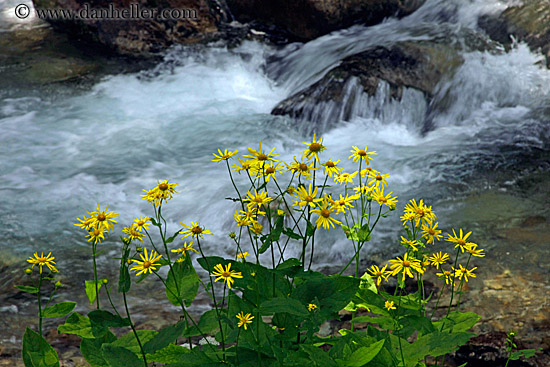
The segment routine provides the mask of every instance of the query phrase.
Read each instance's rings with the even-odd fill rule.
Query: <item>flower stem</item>
[[[126,311],[127,316],[130,323],[130,325],[135,336],[141,351],[145,367],[148,367],[148,365],[145,353],[142,345],[134,325],[131,319],[130,313],[128,307],[126,295],[126,292],[123,291],[123,298],[124,304]]]

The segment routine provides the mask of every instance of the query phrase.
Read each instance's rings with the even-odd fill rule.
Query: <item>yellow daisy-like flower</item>
[[[378,268],[378,266],[374,265],[369,269],[367,269],[372,275],[374,279],[377,286],[381,284],[382,280],[383,280],[387,281],[389,276],[393,273],[392,272],[386,270],[387,266],[386,264],[382,269]]]
[[[354,187],[353,189],[357,194],[362,195],[360,194],[366,195],[371,194],[373,189],[374,188],[366,185],[362,185],[360,186]]]
[[[93,219],[94,218],[90,217],[83,216],[83,219],[77,218],[77,220],[81,223],[79,223],[73,224],[83,229],[90,230],[92,227]]]
[[[477,249],[478,245],[474,243],[468,243],[468,245],[465,250],[473,256],[479,257],[483,257],[485,256],[484,249]]]
[[[200,226],[198,222],[191,222],[191,225],[187,225],[181,222],[179,222],[179,224],[188,229],[180,232],[179,233],[184,235],[182,239],[187,237],[191,235],[192,236],[196,238],[200,237],[203,238],[203,235],[208,234],[212,235],[213,234],[211,231],[207,230]]]
[[[337,162],[332,162],[330,158],[327,162],[321,164],[325,167],[325,169],[326,175],[330,177],[335,176],[341,173],[342,169],[342,168],[337,166],[337,164],[341,161],[339,160],[335,161]]]
[[[254,222],[250,224],[249,223],[249,227],[252,232],[257,235],[261,235],[263,231],[263,225],[260,224],[256,222]]]
[[[246,226],[250,225],[253,221],[255,219],[252,219],[246,215],[242,214],[242,215],[238,213],[240,212],[236,210],[234,215],[234,219],[238,227],[239,226]]]
[[[446,285],[447,284],[453,284],[454,282],[453,283],[454,274],[450,271],[445,271],[441,270],[443,271],[439,273],[436,273],[437,276],[441,278],[445,278]]]
[[[427,222],[431,222],[435,220],[437,216],[433,213],[432,208],[425,205],[422,199],[417,204],[415,199],[411,199],[409,203],[405,207],[405,213],[410,213],[414,214],[414,218],[416,222],[416,226],[418,226],[420,221],[423,220]]]
[[[56,258],[52,256],[50,251],[47,256],[44,256],[44,255],[43,251],[39,257],[37,252],[33,254],[34,258],[32,256],[27,259],[29,263],[33,264],[31,268],[32,269],[37,264],[40,268],[40,274],[42,274],[43,268],[44,265],[48,267],[52,273],[57,273],[58,271],[55,267],[54,265],[56,264],[53,260]]]
[[[266,182],[269,182],[270,178],[277,179],[275,176],[276,173],[282,174],[283,170],[281,166],[284,162],[266,162],[261,166],[256,166],[251,169],[251,172],[257,176],[255,177],[265,177]]]
[[[396,309],[395,305],[394,307],[394,302],[392,301],[385,301],[385,306],[384,306],[388,311]]]
[[[454,276],[460,279],[461,280],[464,278],[465,281],[468,282],[468,277],[469,277],[475,278],[477,276],[472,272],[478,267],[475,267],[469,270],[465,268],[460,264],[459,265],[459,269],[455,269],[453,266],[454,273],[455,271]]]
[[[218,150],[219,155],[215,154],[217,153],[212,153],[214,156],[216,158],[211,160],[214,162],[219,162],[223,160],[227,160],[233,156],[239,151],[237,150],[236,150],[233,152],[229,151],[226,149],[225,148],[223,152],[219,149]]]
[[[247,330],[247,324],[251,324],[252,323],[252,319],[254,319],[254,315],[253,317],[250,313],[245,314],[242,312],[241,312],[235,316],[239,319],[238,326],[239,327],[245,326],[244,327],[244,329]]]
[[[431,257],[426,258],[430,261],[431,265],[436,267],[436,269],[439,269],[439,266],[445,263],[449,260],[449,255],[446,253],[442,253],[441,251],[437,253],[433,253]]]
[[[350,196],[347,193],[345,197],[341,194],[340,193],[340,198],[336,200],[329,198],[328,197],[328,201],[332,204],[331,209],[335,210],[336,214],[341,213],[345,213],[345,210],[349,208],[350,209],[354,207],[352,204],[353,201],[358,199],[359,197],[358,195],[354,195]]]
[[[308,304],[308,311],[312,311],[316,309],[317,309],[318,306],[315,304],[312,303]]]
[[[136,264],[129,270],[133,271],[137,271],[136,276],[149,272],[150,274],[158,269],[155,267],[162,265],[156,262],[161,259],[162,255],[156,253],[154,249],[149,255],[146,248],[144,250],[144,255],[140,254],[139,255],[143,261],[140,261],[135,259],[131,259],[132,262]]]
[[[127,238],[130,240],[137,240],[143,243],[143,237],[145,237],[144,233],[138,231],[136,226],[132,225],[131,227],[125,227],[123,228],[123,232],[127,234]]]
[[[243,200],[243,202],[249,202],[249,204],[247,204],[249,212],[254,206],[261,207],[262,205],[266,205],[274,199],[268,196],[267,195],[267,191],[265,191],[258,193],[256,189],[254,189],[254,194],[253,194],[249,191],[248,191],[246,196]]]
[[[411,271],[411,269],[423,275],[422,265],[420,261],[416,259],[409,259],[407,253],[403,256],[403,260],[399,257],[395,260],[390,260],[390,269],[392,269],[392,275],[396,275],[401,272],[403,273],[402,280],[404,281],[406,276],[412,278],[414,277]]]
[[[134,226],[136,230],[140,231],[143,230],[148,230],[150,225],[151,218],[147,216],[142,216],[139,218],[135,218],[133,223],[132,226]]]
[[[363,169],[360,171],[361,177],[369,176],[367,177],[373,177],[380,173],[380,172],[376,170],[369,166]]]
[[[415,219],[415,214],[410,212],[405,212],[403,216],[400,217],[400,219],[403,223],[404,226],[407,225],[407,222],[413,222]]]
[[[171,252],[175,253],[179,253],[185,256],[188,251],[193,251],[197,253],[198,253],[198,251],[192,247],[194,242],[195,241],[191,241],[189,244],[186,242],[184,242],[183,247],[175,249],[172,249]]]
[[[335,214],[335,211],[332,209],[327,207],[329,202],[327,200],[323,200],[320,209],[314,209],[310,212],[319,214],[316,223],[318,229],[322,226],[328,231],[330,227],[335,228],[334,224],[341,224],[341,222],[331,217],[331,214]]]
[[[95,244],[104,240],[104,235],[105,229],[103,228],[93,228],[95,229],[91,229],[86,237],[89,237],[88,242],[94,241],[92,242]]]
[[[245,259],[248,255],[249,257],[249,253],[247,252],[241,252],[237,254],[236,257],[241,259]]]
[[[307,145],[309,149],[302,151],[302,157],[306,157],[308,160],[312,156],[314,156],[316,160],[320,163],[320,160],[318,154],[322,151],[326,150],[326,148],[322,143],[322,136],[317,142],[314,133],[313,138],[311,143],[305,142],[303,144]]]
[[[318,169],[313,167],[313,163],[309,164],[302,162],[297,161],[295,156],[293,158],[294,162],[289,165],[287,165],[287,170],[296,173],[300,176],[304,177],[307,179],[312,179],[311,173],[316,170]]]
[[[375,152],[367,152],[367,148],[366,146],[364,150],[362,150],[355,146],[351,147],[354,148],[349,152],[353,153],[347,158],[352,160],[353,163],[362,159],[367,163],[365,164],[369,164],[370,160],[370,155],[374,155],[378,154],[374,151]]]
[[[215,282],[221,279],[227,284],[230,289],[234,282],[234,278],[242,278],[242,273],[237,271],[231,270],[231,263],[228,263],[225,269],[222,264],[218,264],[214,266],[214,270],[211,276],[216,277]]]
[[[422,245],[418,240],[409,240],[401,236],[401,245],[402,243],[405,247],[409,247],[411,248],[415,251],[419,251],[418,250],[417,246]]]
[[[162,205],[162,201],[166,202],[172,198],[174,194],[178,192],[174,189],[179,183],[169,183],[166,179],[161,181],[157,181],[157,186],[151,190],[147,190],[143,189],[146,194],[141,196],[142,200],[146,200],[156,206]]]
[[[353,184],[353,179],[358,173],[358,171],[355,171],[355,172],[351,174],[349,173],[341,173],[337,175],[335,175],[334,180],[336,182],[340,184],[345,184],[349,183]]]
[[[442,231],[437,229],[438,225],[438,221],[433,224],[433,222],[426,222],[428,223],[423,223],[421,227],[423,238],[425,238],[426,239],[428,244],[434,244],[436,239],[438,242],[443,236],[441,235]]]
[[[390,176],[390,174],[389,173],[381,175],[382,174],[378,173],[373,176],[370,177],[368,181],[368,185],[373,186],[379,187],[380,186],[387,187],[388,183],[386,179],[386,178]]]
[[[372,195],[373,199],[377,201],[380,205],[385,205],[391,208],[396,206],[397,202],[398,202],[397,197],[391,197],[392,192],[391,192],[386,195],[384,193],[384,186],[380,189],[376,187],[375,187],[372,193]]]
[[[248,171],[253,167],[254,167],[253,161],[248,160],[246,161],[241,160],[243,159],[238,158],[238,159],[240,163],[240,167],[239,165],[235,163],[231,166],[231,170],[232,170],[240,174],[243,171]]]
[[[260,140],[259,144],[259,148],[257,151],[249,147],[248,150],[250,154],[251,155],[243,155],[243,157],[250,158],[252,158],[252,164],[256,166],[263,166],[264,162],[268,161],[278,161],[272,157],[279,154],[277,153],[273,153],[273,152],[276,148],[272,148],[270,152],[266,154],[262,149],[262,144]]]
[[[294,202],[292,206],[300,205],[300,209],[305,206],[316,207],[316,203],[322,201],[322,198],[316,198],[318,189],[316,186],[313,190],[311,182],[307,189],[303,186],[299,186],[296,191],[296,195],[299,200]]]
[[[102,211],[99,204],[97,204],[97,210],[93,212],[87,212],[90,216],[89,221],[90,219],[90,228],[105,228],[107,231],[113,229],[113,224],[118,222],[113,218],[118,218],[119,213],[113,212],[108,212],[108,205],[105,210]]]
[[[468,247],[470,247],[473,243],[469,242],[465,242],[471,234],[472,233],[471,231],[464,235],[462,229],[460,229],[458,237],[454,229],[453,230],[453,235],[448,234],[448,239],[447,237],[446,241],[451,242],[455,244],[455,248],[460,247],[461,251],[464,252],[464,250]]]

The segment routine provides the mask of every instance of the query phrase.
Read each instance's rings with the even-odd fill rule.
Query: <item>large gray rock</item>
[[[57,28],[70,33],[75,36],[100,43],[108,48],[122,54],[145,55],[156,53],[175,43],[196,43],[210,40],[217,36],[218,26],[223,19],[218,7],[208,0],[133,0],[32,0],[37,9],[65,9],[73,11],[83,11],[88,3],[89,15],[84,19],[49,19],[48,21]],[[177,19],[98,19],[91,16],[93,9],[108,9],[111,3],[117,10],[130,9],[130,3],[139,5],[141,9],[154,9],[158,11],[162,9],[188,9],[192,12],[178,12],[182,15]]]
[[[423,4],[425,0],[226,0],[227,5],[236,19],[242,22],[258,21],[270,25],[278,26],[283,28],[298,40],[310,40],[338,29],[346,28],[357,23],[372,25],[378,23],[388,16],[402,16],[412,13]]]

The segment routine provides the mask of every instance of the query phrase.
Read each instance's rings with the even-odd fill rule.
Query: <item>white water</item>
[[[276,146],[281,158],[288,161],[304,147],[301,143],[311,139],[310,131],[322,132],[328,150],[323,158],[341,159],[347,169],[353,168],[346,162],[352,145],[378,151],[373,168],[390,173],[390,190],[400,197],[400,209],[408,199],[422,195],[434,205],[468,188],[471,178],[488,168],[512,165],[519,154],[547,147],[549,139],[542,120],[530,116],[531,112],[544,105],[550,91],[550,72],[536,64],[542,59],[521,44],[505,55],[469,51],[463,54],[465,61],[452,78],[441,83],[434,103],[445,101],[449,108],[433,116],[434,130],[421,136],[427,105],[414,90],[407,92],[401,102],[389,101],[382,91],[374,98],[363,97],[356,105],[354,117],[329,130],[300,126],[288,118],[270,116],[271,109],[292,92],[315,81],[346,55],[378,45],[389,45],[400,40],[429,39],[450,28],[471,27],[478,14],[501,10],[502,3],[430,1],[416,13],[402,20],[391,19],[380,25],[367,28],[358,26],[317,39],[305,45],[292,45],[278,52],[257,43],[246,43],[234,50],[212,47],[199,50],[176,48],[167,55],[166,61],[150,72],[107,77],[89,90],[70,97],[49,96],[0,99],[0,196],[0,233],[2,246],[24,257],[35,251],[65,251],[57,263],[61,268],[75,262],[74,258],[87,258],[89,247],[82,231],[72,225],[76,217],[95,209],[95,202],[121,213],[117,231],[105,246],[114,255],[122,225],[128,225],[134,217],[151,214],[149,205],[140,200],[141,189],[154,187],[156,180],[166,179],[179,183],[178,193],[165,209],[171,231],[179,228],[177,222],[197,221],[216,234],[204,241],[208,254],[232,255],[234,251],[226,234],[235,229],[232,221],[234,203],[222,199],[234,194],[223,164],[211,162],[213,151],[225,148],[245,153],[248,146],[255,147],[260,139],[266,147]],[[335,233],[322,238],[316,263],[341,263],[350,246]],[[375,245],[380,249],[382,238],[393,238],[397,235],[384,225]],[[441,16],[444,12],[450,14],[448,23],[440,26]],[[88,269],[88,263],[83,262],[73,267]]]

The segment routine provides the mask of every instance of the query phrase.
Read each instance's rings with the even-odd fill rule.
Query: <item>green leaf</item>
[[[338,367],[338,364],[325,352],[321,349],[313,346],[305,344],[300,346],[303,351],[309,355],[310,359],[316,366],[321,367]]]
[[[80,350],[83,356],[89,364],[93,367],[110,367],[109,363],[105,359],[101,350],[101,346],[106,343],[111,343],[117,340],[114,334],[109,331],[102,337],[91,339],[82,339],[80,346]]]
[[[529,358],[533,357],[535,355],[536,351],[535,349],[522,349],[524,350],[519,350],[511,353],[510,356],[510,360],[517,360],[522,357]]]
[[[127,261],[129,256],[130,250],[131,249],[127,248],[123,251],[123,255],[122,257],[120,266],[119,273],[118,292],[120,293],[129,292],[131,285],[131,279],[129,274]]]
[[[117,315],[115,315],[107,311],[101,310],[95,310],[87,314],[91,322],[92,327],[100,329],[102,328],[117,327],[117,328],[121,327],[130,326],[130,320],[127,318],[123,318]]]
[[[16,285],[15,287],[24,292],[34,294],[38,293],[38,288],[31,286]]]
[[[58,326],[58,333],[74,334],[79,336],[82,338],[94,338],[104,336],[108,330],[99,328],[92,328],[92,325],[90,319],[76,312],[69,316],[64,324]]]
[[[360,367],[364,365],[374,359],[380,352],[384,345],[385,340],[380,340],[367,347],[363,346],[354,351],[348,358],[344,360],[340,360],[341,364],[348,367]]]
[[[208,334],[213,332],[219,328],[219,325],[217,315],[217,311],[214,309],[207,311],[202,315],[200,320],[198,324],[198,328],[194,325],[190,326],[187,330],[184,331],[182,336],[185,337],[199,336],[203,334]]]
[[[123,347],[118,347],[111,344],[103,344],[101,347],[101,351],[104,358],[109,364],[109,366],[114,367],[130,367],[128,366],[137,367],[143,365],[143,362],[137,357],[135,353]]]
[[[260,306],[260,313],[263,315],[271,315],[277,313],[286,313],[297,316],[302,317],[308,317],[309,314],[305,306],[299,301],[295,299],[289,298],[282,298],[278,297],[273,299],[262,302]]]
[[[47,342],[42,336],[27,327],[23,339],[22,358],[26,367],[59,367],[59,359],[56,352]]]
[[[180,230],[178,230],[178,231],[174,233],[174,235],[170,237],[167,239],[166,239],[165,243],[168,244],[172,243],[180,233]]]
[[[90,303],[92,306],[97,296],[96,291],[96,282],[93,280],[86,280],[85,283],[85,291]],[[97,291],[99,292],[103,283],[102,280],[98,279],[97,284],[98,286]]]
[[[136,355],[141,355],[141,350],[133,332],[131,331],[121,337],[111,344],[112,346],[121,347],[126,349],[130,351]],[[153,338],[158,332],[150,330],[136,330],[141,343],[143,345]]]
[[[288,228],[285,228],[283,231],[284,234],[289,237],[293,239],[298,240],[303,239],[303,237],[299,234],[295,233],[292,229]]]
[[[307,221],[307,223],[306,236],[307,236],[311,237],[314,233],[316,229],[316,227],[309,221]]]
[[[319,301],[319,312],[328,317],[333,313],[339,311],[347,305],[355,294],[360,284],[360,280],[354,277],[338,276],[331,276],[327,277],[313,277],[298,285],[291,297],[300,300],[303,305],[312,302],[316,297]]]
[[[371,232],[368,224],[364,224],[357,232],[357,238],[359,242],[371,241],[370,240],[370,234]]]
[[[153,353],[159,350],[164,348],[177,339],[181,335],[185,327],[184,321],[183,320],[173,325],[164,328],[150,340],[142,346],[145,352],[146,353]]]
[[[181,360],[181,355],[190,353],[190,350],[188,348],[178,345],[170,344],[165,347],[159,350],[152,354],[146,354],[148,362],[169,363],[175,363]]]
[[[439,321],[434,323],[434,327],[441,330],[441,326],[444,324],[443,331],[453,330],[451,332],[461,332],[466,331],[472,328],[477,322],[481,318],[478,314],[470,312],[457,312],[455,311],[450,313],[447,317]]]
[[[182,299],[184,299],[187,306],[189,306],[196,296],[198,291],[199,283],[199,278],[192,264],[188,260],[183,262],[175,262],[170,270],[169,270],[166,282],[166,294],[168,299],[173,305],[178,306],[181,304]]]
[[[225,265],[230,262],[230,261],[218,256],[208,256],[206,257],[202,257],[197,259],[197,261],[201,267],[205,270],[210,274],[213,272],[214,268],[217,264],[220,264]]]
[[[62,302],[55,304],[52,306],[47,307],[43,310],[42,317],[47,318],[62,317],[67,315],[68,314],[75,308],[76,304],[75,302]]]

